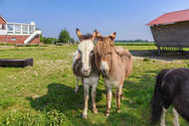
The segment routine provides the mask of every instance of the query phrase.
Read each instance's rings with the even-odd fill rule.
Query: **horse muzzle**
[[[101,72],[103,76],[104,77],[108,77],[108,73],[110,73],[106,70],[104,69],[102,70],[101,71]]]
[[[90,69],[82,69],[82,74],[85,76],[89,76],[91,71]]]

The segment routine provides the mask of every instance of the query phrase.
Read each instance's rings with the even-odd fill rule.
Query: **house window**
[[[5,30],[6,29],[6,25],[4,24],[2,24],[2,29]]]
[[[15,32],[16,34],[20,34],[21,32],[21,25],[20,24],[16,24],[15,27]]]
[[[22,28],[23,34],[28,34],[28,27],[29,29],[28,25],[22,25]]]
[[[9,24],[7,25],[8,29],[8,33],[13,33],[13,24]]]
[[[0,30],[5,30],[5,24],[0,24]]]
[[[35,26],[34,25],[30,25],[29,28],[30,34],[34,33],[35,29]]]

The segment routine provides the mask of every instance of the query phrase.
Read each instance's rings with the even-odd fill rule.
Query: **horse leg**
[[[123,90],[121,90],[120,97],[121,100],[124,99],[123,94]]]
[[[117,109],[118,114],[120,111],[121,97],[122,91],[122,87],[121,85],[118,89],[117,87],[116,93],[116,97]]]
[[[163,108],[163,112],[161,116],[161,119],[160,126],[165,126],[165,118],[166,110],[167,109]]]
[[[92,86],[91,97],[92,95],[92,103],[93,111],[95,114],[99,112],[98,111],[96,107],[96,90],[97,84],[96,84]]]
[[[104,114],[108,117],[110,114],[111,105],[112,95],[112,89],[109,87],[107,87],[106,100],[106,114]]]
[[[89,85],[88,84],[84,84],[84,104],[83,115],[82,115],[85,120],[87,117],[88,106],[89,92]]]
[[[174,126],[180,126],[179,123],[179,115],[176,109],[174,107],[173,110],[174,118],[173,122]]]
[[[76,77],[76,86],[74,90],[76,94],[78,92],[79,86],[80,77]]]

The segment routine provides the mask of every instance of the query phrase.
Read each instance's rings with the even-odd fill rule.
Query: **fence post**
[[[161,51],[160,46],[157,46],[158,50],[158,55],[161,55]]]

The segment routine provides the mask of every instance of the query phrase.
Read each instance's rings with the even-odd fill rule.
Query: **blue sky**
[[[57,37],[62,28],[66,28],[70,33],[72,37],[76,39],[75,30],[77,26],[84,33],[92,32],[94,29],[98,29],[103,35],[107,35],[113,32],[117,32],[117,39],[124,39],[128,40],[133,39],[145,39],[152,40],[152,36],[149,28],[144,25],[153,19],[167,12],[181,10],[185,9],[189,9],[189,0],[0,0],[0,14],[10,22],[23,22],[28,23],[31,21],[35,21],[37,25],[43,32],[44,36],[53,37]]]

